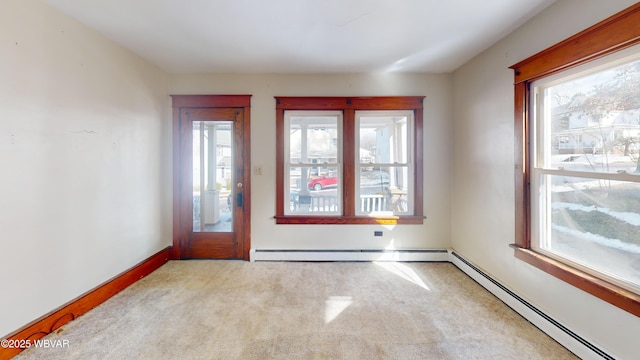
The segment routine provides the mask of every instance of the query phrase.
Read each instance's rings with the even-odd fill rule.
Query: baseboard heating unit
[[[499,299],[534,325],[582,359],[601,359],[614,360],[614,357],[574,332],[536,307],[477,267],[454,251],[441,249],[431,250],[289,250],[267,249],[252,249],[250,255],[251,261],[360,261],[364,262],[375,261],[430,262],[450,262]]]
[[[506,287],[461,256],[454,251],[451,251],[450,262],[507,305],[526,319],[535,326],[582,359],[603,359],[614,360],[612,356],[572,331]]]
[[[260,249],[252,249],[250,256],[251,261],[366,261],[426,261],[449,262],[449,255],[448,250],[444,249],[440,250],[282,250]]]

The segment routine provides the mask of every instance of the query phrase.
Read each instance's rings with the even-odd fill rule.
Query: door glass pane
[[[233,141],[233,121],[193,121],[193,232],[232,232],[233,198],[232,186],[234,182],[233,175],[233,160],[234,156]]]

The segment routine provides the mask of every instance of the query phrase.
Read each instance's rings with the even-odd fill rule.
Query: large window
[[[278,223],[327,224],[422,223],[422,97],[327,98],[319,97],[277,97],[277,129],[278,159],[276,219]]]
[[[516,137],[518,162],[515,168],[523,170],[516,173],[516,256],[578,287],[630,312],[640,316],[640,51],[638,26],[628,26],[640,22],[640,6],[635,6],[533,57],[513,66],[516,72]]]
[[[588,272],[593,273],[640,294],[640,50],[633,47],[631,56],[615,60],[608,56],[601,67],[592,64],[533,82],[533,155],[531,181],[536,193],[532,198],[532,248],[540,252],[560,259]]]

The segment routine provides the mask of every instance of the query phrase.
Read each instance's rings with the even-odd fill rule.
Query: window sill
[[[526,248],[519,247],[518,245],[512,244],[517,258],[550,274],[584,291],[624,310],[636,316],[640,317],[640,295],[627,290],[569,266],[563,263]]]
[[[387,216],[383,217],[355,216],[351,217],[341,216],[294,216],[289,215],[285,216],[275,216],[276,224],[330,224],[334,225],[343,224],[362,224],[385,225],[408,224],[423,224],[423,217],[417,216]]]

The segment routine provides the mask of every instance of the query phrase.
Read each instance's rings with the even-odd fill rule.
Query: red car
[[[375,170],[371,171],[361,171],[360,184],[361,188],[382,187],[388,187],[390,182],[389,175],[387,172],[379,170]],[[321,190],[327,188],[336,187],[338,179],[335,172],[326,172],[323,176],[313,179],[308,182],[308,188],[311,190]]]
[[[325,188],[332,187],[336,187],[338,178],[336,172],[327,172],[323,176],[313,179],[308,182],[308,188],[314,190],[321,190]]]

